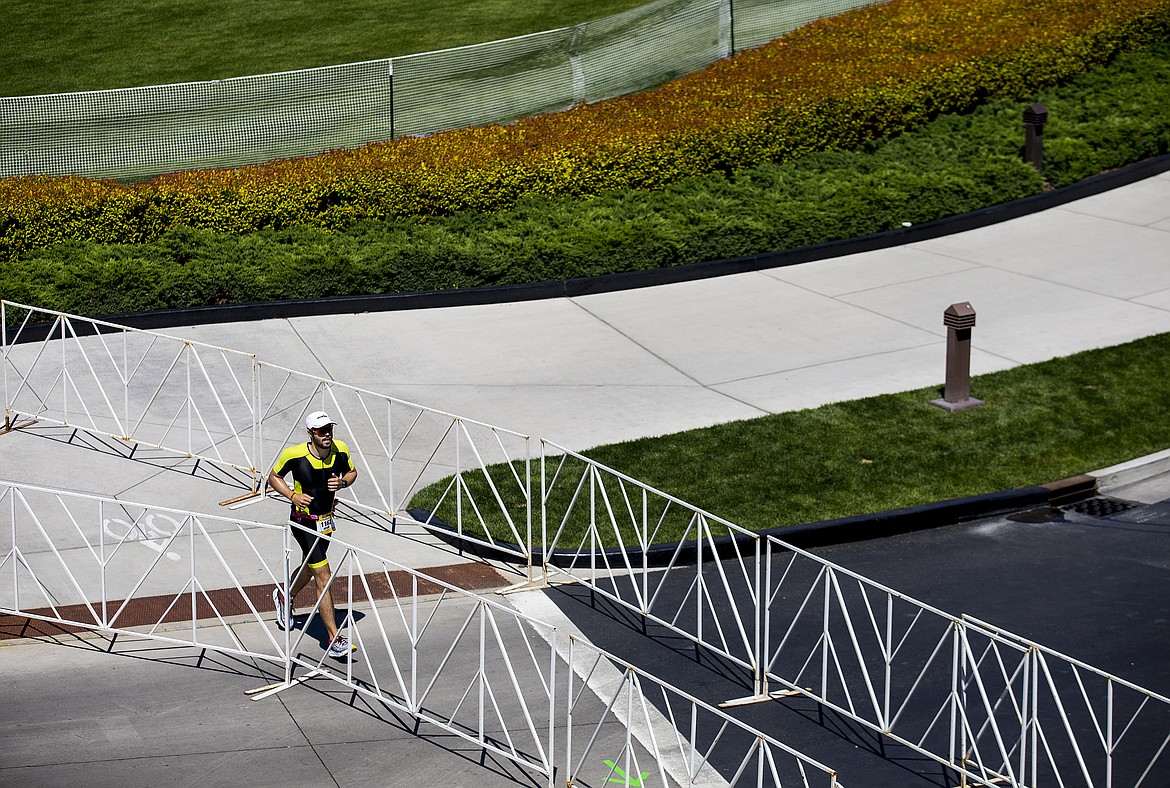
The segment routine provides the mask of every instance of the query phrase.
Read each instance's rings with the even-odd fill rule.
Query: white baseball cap
[[[305,424],[307,429],[318,429],[335,423],[325,411],[319,411],[308,414]]]

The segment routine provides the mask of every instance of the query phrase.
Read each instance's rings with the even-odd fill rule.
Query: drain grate
[[[1071,511],[1095,517],[1108,518],[1139,507],[1139,504],[1112,498],[1098,496],[1090,498],[1062,507],[1066,511]]]

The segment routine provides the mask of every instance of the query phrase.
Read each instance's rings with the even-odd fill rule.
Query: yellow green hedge
[[[898,0],[816,22],[768,45],[741,54],[652,91],[498,126],[485,126],[239,169],[184,172],[132,186],[81,178],[37,177],[0,179],[0,259],[68,239],[132,244],[154,239],[169,227],[183,225],[233,233],[299,224],[339,227],[364,218],[443,214],[463,209],[490,210],[510,205],[525,194],[586,195],[613,188],[657,188],[686,176],[786,159],[814,150],[851,147],[866,139],[899,133],[941,112],[962,110],[993,94],[1020,97],[1106,61],[1118,51],[1165,38],[1170,30],[1170,0],[941,0]]]

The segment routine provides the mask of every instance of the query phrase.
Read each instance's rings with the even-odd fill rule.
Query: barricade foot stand
[[[37,424],[39,420],[35,418],[29,418],[20,423],[10,413],[5,415],[3,430],[0,430],[0,434],[5,434]]]
[[[560,576],[554,579],[546,569],[535,579],[518,582],[495,592],[500,595],[505,595],[522,592],[539,590],[573,584],[579,582],[577,578],[570,576]]]
[[[968,757],[961,758],[961,767],[959,770],[959,782],[955,788],[971,788],[974,784],[968,780],[968,765],[969,761]],[[1010,782],[1009,778],[1005,776],[988,777],[984,776],[976,785],[989,785],[993,786]]]
[[[813,691],[812,687],[806,687],[804,692],[794,689],[790,689],[767,691],[760,694],[727,700],[719,703],[718,708],[730,708],[800,696]]]
[[[326,675],[329,671],[324,668],[317,668],[287,682],[279,682],[262,686],[244,691],[244,694],[250,696],[251,700],[258,701],[283,691],[320,675]]]
[[[252,489],[248,492],[219,502],[219,506],[227,507],[233,510],[255,503],[263,499],[266,492],[265,485],[261,485],[259,473],[253,469],[252,472]]]

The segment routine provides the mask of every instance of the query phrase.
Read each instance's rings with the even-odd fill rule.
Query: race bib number
[[[324,535],[328,535],[334,532],[334,519],[332,514],[325,515],[320,515],[316,520],[316,528],[317,532]]]

